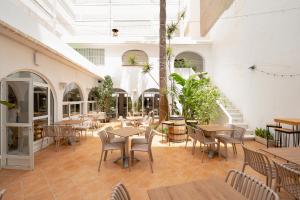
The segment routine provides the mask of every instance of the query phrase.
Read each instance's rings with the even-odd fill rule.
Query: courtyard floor
[[[228,161],[222,158],[216,157],[212,159],[205,158],[204,163],[201,162],[201,154],[198,146],[195,155],[191,155],[191,147],[184,149],[184,143],[178,144],[160,144],[161,137],[156,136],[153,146],[154,166],[154,173],[152,174],[149,166],[147,154],[139,153],[135,155],[141,160],[132,167],[131,171],[124,169],[112,161],[120,156],[120,152],[116,151],[109,153],[107,161],[103,162],[100,173],[97,170],[99,160],[101,143],[99,138],[95,136],[89,136],[73,148],[69,146],[61,146],[57,153],[53,145],[35,154],[35,169],[32,171],[9,170],[5,169],[0,170],[0,188],[4,188],[7,190],[4,200],[108,200],[113,186],[120,182],[124,183],[127,188],[133,200],[148,200],[147,190],[155,187],[178,184],[195,180],[212,178],[224,180],[228,170],[233,168],[241,170],[243,161],[243,153],[242,148],[238,145],[238,155],[234,157],[230,148]],[[252,148],[256,149],[265,147],[253,141],[245,143]],[[246,172],[264,181],[264,178],[249,168],[246,168]],[[283,192],[280,193],[281,199],[288,199],[287,195]]]

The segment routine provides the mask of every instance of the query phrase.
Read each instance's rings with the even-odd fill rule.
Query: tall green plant
[[[14,108],[15,106],[16,105],[8,102],[9,101],[0,100],[0,104],[1,104],[9,108],[10,109]]]
[[[182,106],[182,113],[186,120],[191,119],[197,119],[201,123],[207,124],[218,116],[218,110],[219,108],[217,102],[220,98],[220,93],[218,89],[212,84],[210,79],[206,75],[206,73],[201,73],[192,75],[187,79],[183,78],[183,77],[176,73],[172,73],[171,76],[174,81],[182,87],[178,95],[179,102]]]
[[[110,103],[112,100],[113,88],[113,84],[112,80],[110,76],[105,76],[104,79],[103,83],[102,83],[97,87],[92,88],[91,92],[93,93],[96,98],[97,102],[99,106],[100,111],[109,112],[110,107]]]

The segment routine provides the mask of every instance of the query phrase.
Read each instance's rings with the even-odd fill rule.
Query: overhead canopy
[[[234,0],[201,0],[200,3],[200,26],[201,36],[205,36],[210,30],[219,18],[223,13],[224,11],[228,9]]]

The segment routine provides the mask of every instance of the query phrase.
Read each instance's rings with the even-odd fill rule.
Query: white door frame
[[[29,91],[28,98],[28,122],[26,123],[8,123],[6,119],[7,107],[1,105],[1,141],[1,167],[7,168],[20,169],[33,169],[34,167],[33,141],[33,129],[32,125],[33,121],[33,82],[31,78],[4,78],[1,82],[1,99],[6,100],[7,100],[7,82],[28,82],[28,93]],[[28,141],[29,155],[11,155],[7,154],[7,127],[27,127],[29,132],[28,133]],[[12,158],[14,161],[19,160],[25,162],[26,162],[27,166],[28,167],[26,167],[19,165],[7,165],[7,161]]]

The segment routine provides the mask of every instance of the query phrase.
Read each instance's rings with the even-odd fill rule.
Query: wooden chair
[[[230,144],[232,145],[234,155],[238,155],[237,154],[236,144],[244,144],[244,137],[246,130],[245,128],[240,127],[233,125],[232,124],[233,129],[234,129],[231,135],[225,135],[227,134],[222,135],[218,135],[217,137],[219,145],[220,147],[220,143],[223,143],[225,148],[225,156],[227,159],[228,155],[227,145]]]
[[[4,189],[0,190],[0,200],[2,200],[6,191],[7,190]]]
[[[203,131],[204,130],[198,129],[196,129],[196,137],[198,142],[199,140],[200,144],[200,148],[202,143],[205,146],[202,149],[202,163],[204,159],[205,149],[206,146],[207,148],[213,146],[214,148],[216,144],[217,146],[218,151],[219,149],[218,142],[216,142],[214,138],[206,137]]]
[[[229,184],[234,190],[242,194],[246,199],[253,200],[279,200],[279,198],[277,194],[269,187],[256,179],[242,172],[235,170],[230,170],[225,180],[225,182]]]
[[[197,142],[197,138],[196,129],[194,127],[187,125],[187,134],[185,148],[187,148],[187,144],[190,137],[191,138],[193,139],[193,146],[192,153],[193,155],[195,151],[195,147]]]
[[[122,183],[118,183],[113,189],[111,196],[111,200],[131,200],[129,193],[126,188]]]
[[[102,162],[103,154],[105,154],[104,157],[104,161],[106,161],[107,156],[107,152],[109,151],[116,150],[120,150],[121,152],[121,156],[125,155],[124,154],[124,143],[111,143],[109,140],[109,138],[105,131],[103,130],[102,132],[101,130],[98,134],[101,140],[102,145],[101,148],[101,154],[99,163],[98,167],[98,171],[100,171],[101,164]]]
[[[284,188],[285,192],[286,191],[292,196],[296,199],[300,200],[300,171],[297,171],[288,167],[283,164],[280,164],[273,161],[276,171],[276,175],[275,190],[278,191],[280,190],[280,187]]]
[[[267,156],[263,154],[249,149],[242,145],[244,153],[244,161],[242,171],[243,172],[245,171],[245,167],[248,165],[254,170],[259,173],[265,176],[266,176],[266,185],[270,187],[272,186],[272,179],[276,177],[276,173],[274,168],[272,166]]]
[[[140,152],[144,152],[148,153],[150,167],[151,169],[152,174],[153,172],[153,166],[152,168],[153,159],[152,148],[151,150],[153,138],[156,134],[156,131],[154,130],[152,130],[149,137],[148,142],[147,144],[136,144],[132,145],[130,152],[131,156],[130,155],[131,161],[131,163],[133,163],[134,157],[134,152],[136,151]],[[129,169],[131,168],[129,163]]]

